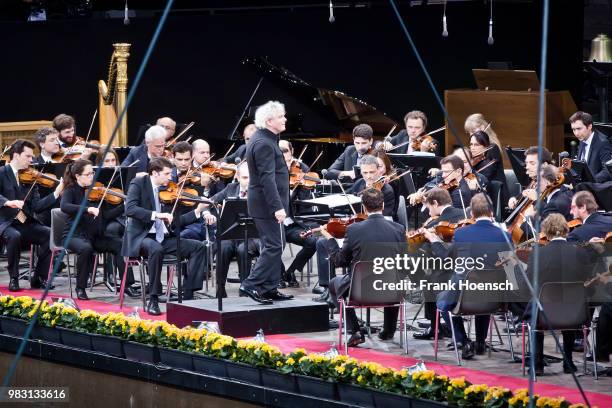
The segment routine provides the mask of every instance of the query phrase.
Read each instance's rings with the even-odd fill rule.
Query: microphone
[[[489,34],[487,42],[489,46],[494,44],[493,31],[493,22],[492,18],[490,18],[489,23]]]
[[[563,151],[559,153],[559,160],[566,159],[564,158],[569,158],[570,154],[566,151]]]
[[[237,165],[241,163],[242,161],[240,157],[236,157],[234,160],[235,164],[237,164]]]
[[[335,19],[333,11],[333,5],[332,0],[330,0],[329,5],[329,10],[330,14],[329,17],[329,21],[330,23],[334,23],[335,21]]]
[[[127,0],[126,0],[125,4],[124,15],[124,25],[126,26],[130,24],[130,21],[128,15],[128,5]]]
[[[443,27],[442,36],[444,37],[448,37],[447,22],[447,18],[445,14],[443,17],[442,23],[443,21]]]
[[[321,173],[323,177],[324,179],[325,177],[328,172],[328,170],[327,169],[323,169],[322,171],[321,169]]]

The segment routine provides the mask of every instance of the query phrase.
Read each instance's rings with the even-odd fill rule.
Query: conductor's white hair
[[[165,139],[166,137],[166,129],[158,125],[153,125],[155,126],[152,126],[146,131],[145,136],[145,140],[146,142],[150,142],[157,139]]]
[[[277,101],[270,101],[265,104],[260,106],[256,111],[255,116],[255,126],[260,129],[266,128],[266,122],[271,119],[278,115],[285,113],[285,108],[283,104]]]

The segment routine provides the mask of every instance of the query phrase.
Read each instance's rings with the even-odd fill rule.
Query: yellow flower
[[[287,365],[293,365],[295,364],[295,360],[294,359],[290,357],[290,358],[287,359],[286,362]]]
[[[346,369],[344,365],[338,365],[340,366],[336,366],[335,369],[339,374],[344,374],[344,373]]]
[[[357,378],[357,382],[360,383],[366,382],[363,380],[365,380],[363,376],[361,375],[360,374]]]
[[[276,366],[278,367],[282,367],[282,365],[283,365],[281,361],[277,361]]]
[[[450,385],[455,388],[465,388],[466,386],[466,384],[465,377],[463,376],[461,377],[454,378],[450,380]]]

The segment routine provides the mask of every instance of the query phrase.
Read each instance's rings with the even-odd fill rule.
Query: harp
[[[124,43],[113,44],[114,49],[109,66],[107,81],[99,80],[98,84],[99,98],[99,135],[101,144],[108,144],[120,113],[124,109],[127,97],[127,61],[129,57],[130,44]],[[127,146],[127,112],[123,117],[117,132],[117,136],[114,141],[113,145],[118,146]]]

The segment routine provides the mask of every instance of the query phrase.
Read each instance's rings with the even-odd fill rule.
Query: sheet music
[[[333,194],[317,198],[304,200],[300,202],[316,205],[324,205],[330,208],[345,206],[349,204],[349,200],[351,205],[361,203],[361,197],[350,194],[345,195],[341,194]]]

